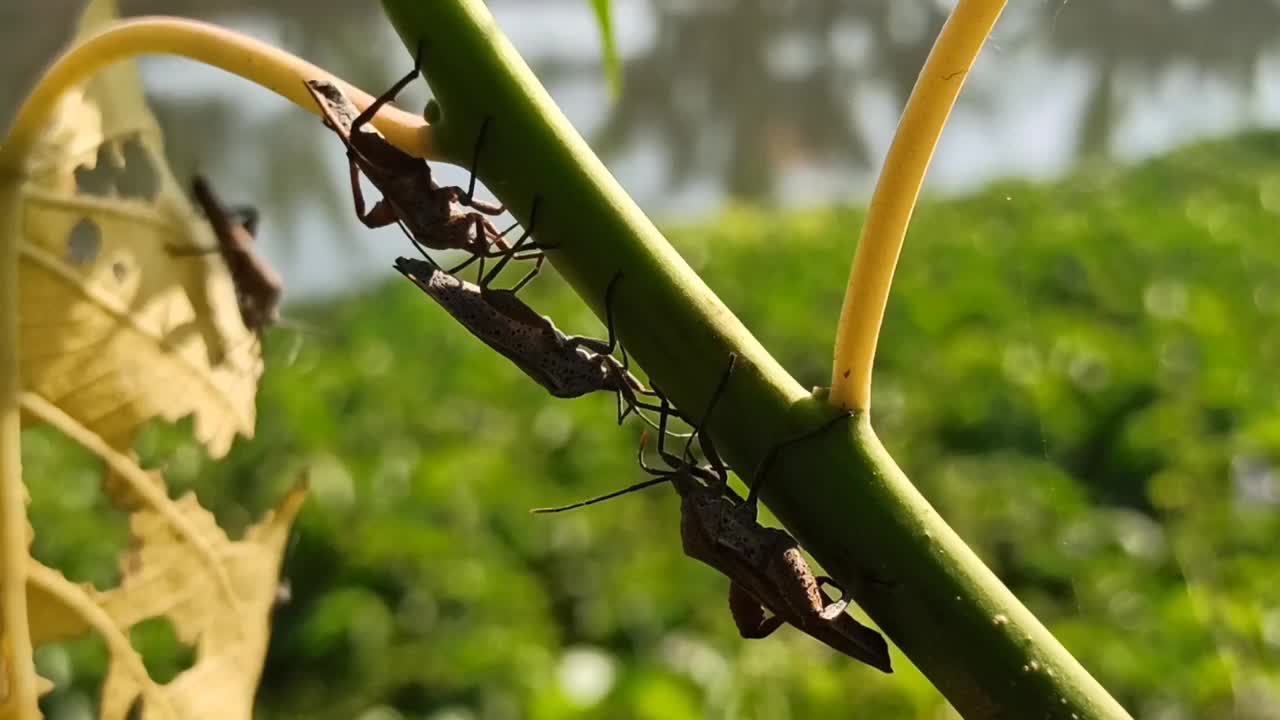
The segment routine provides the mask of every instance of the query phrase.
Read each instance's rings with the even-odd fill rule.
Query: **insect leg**
[[[728,470],[709,435],[699,435],[699,445],[715,477],[717,485],[722,488],[728,489]],[[729,491],[735,503],[741,500],[734,491]],[[692,457],[686,454],[686,460],[692,462]]]
[[[694,463],[691,447],[695,437],[703,437],[703,431],[712,411],[722,396],[727,386],[728,381],[736,364],[737,354],[730,352],[729,361],[725,371],[720,377],[703,414],[686,441],[681,457],[677,457],[668,452],[661,453],[665,461],[674,466]],[[716,459],[718,466],[716,472],[719,477],[724,471],[723,463],[718,463],[719,457],[713,448],[711,457]],[[699,442],[710,444],[705,439]],[[724,476],[727,484],[727,475]]]
[[[666,430],[666,422],[660,423],[661,429],[659,441],[659,454],[674,467],[680,465],[670,460],[675,457],[665,450],[665,439],[669,437],[680,439],[687,439],[698,433],[695,427],[688,433],[682,433]],[[662,401],[662,409],[658,411],[663,415],[663,419],[673,416],[677,417],[688,422],[687,418],[674,407],[655,384],[652,393]],[[642,404],[647,410],[650,406]],[[648,422],[648,418],[643,418]]]
[[[360,173],[359,166],[352,152],[348,151],[350,178],[353,200],[356,216],[367,228],[374,229],[384,227],[398,221],[398,216],[393,209],[384,199],[379,201],[371,208],[367,208],[359,179]]]
[[[517,241],[519,248],[508,247],[503,240],[513,231],[520,226],[520,222],[514,222],[502,231],[498,231],[487,219],[472,212],[469,216],[474,219],[478,227],[473,235],[472,244],[481,246],[479,250],[473,251],[478,254],[483,254],[487,257],[501,257],[512,251],[522,252],[527,251],[528,255],[514,255],[513,260],[525,260],[536,259],[546,249],[555,249],[559,245],[526,240],[531,233],[523,234]],[[482,235],[479,228],[483,228],[484,237],[490,239],[489,244],[482,243],[477,239]]]
[[[634,391],[638,381],[628,373],[610,355],[598,355],[599,360],[604,364],[607,381],[604,389],[614,390],[617,403],[617,423],[621,425],[626,416],[634,411],[647,425],[660,431],[660,436],[665,438],[665,430],[660,429],[663,423],[656,424],[639,410],[643,409],[659,413],[664,416],[670,414],[669,405],[658,406],[639,400]]]
[[[372,209],[367,210],[360,182],[360,169],[353,150],[348,147],[348,156],[353,203],[356,216],[367,228],[374,229],[396,224],[424,258],[430,258],[425,249],[415,236],[411,233],[397,213],[384,198],[377,202]]]
[[[783,449],[793,444],[819,435],[837,423],[853,416],[852,412],[845,412],[832,417],[815,428],[782,441],[770,448],[759,465],[750,483],[750,488],[747,500],[747,504],[754,507],[758,500],[759,493],[769,469]]]
[[[506,231],[498,232],[487,219],[476,213],[469,213],[458,220],[471,224],[471,231],[463,248],[470,254],[469,258],[458,265],[448,270],[449,274],[456,274],[478,260],[482,261],[477,272],[477,283],[481,282],[484,275],[484,258],[502,257],[513,252],[501,239],[519,224],[514,222]]]
[[[618,271],[611,279],[607,287],[605,300],[606,308],[606,319],[608,339],[607,342],[608,351],[604,354],[612,355],[613,350],[617,345],[617,339],[614,320],[614,301],[616,288],[618,283],[622,278],[622,272]]]
[[[831,620],[843,613],[849,604],[848,596],[841,586],[828,576],[817,576],[816,579],[820,587],[825,585],[834,588],[840,592],[841,598],[839,601],[831,602],[825,606],[819,615],[823,620]],[[825,593],[822,594],[824,600],[829,600]]]
[[[508,233],[516,227],[519,223],[514,223],[505,230],[500,232],[484,215],[474,212],[469,214],[474,225],[473,234],[473,243],[479,247],[482,252],[489,251],[489,245],[497,246],[496,252],[504,252],[507,248],[504,239]]]
[[[481,150],[492,116],[486,116],[482,122],[473,151],[473,156],[470,171],[470,180],[465,196],[461,199],[462,203],[486,214],[497,215],[505,211],[505,207],[501,205],[494,205],[474,200],[478,165]]]
[[[731,581],[728,597],[728,601],[731,615],[740,634],[745,639],[761,639],[767,637],[785,622],[781,616],[776,615],[765,617],[765,609],[758,599],[751,595],[741,584]]]
[[[416,79],[418,75],[425,43],[420,40],[416,49],[413,69],[404,76],[385,92],[379,96],[353,120],[349,133],[353,135],[373,118],[381,107],[393,100],[399,93]]]
[[[629,372],[629,358],[625,346],[618,343],[617,347],[621,356],[621,368],[623,372],[623,378],[627,384],[634,393],[651,397],[660,397],[659,393],[653,390],[646,388],[636,379]],[[611,317],[610,309],[607,309],[607,317]]]
[[[450,274],[456,274],[478,260],[480,261],[479,269],[478,273],[483,273],[484,265],[483,261],[484,255],[474,254],[461,263],[445,271]]]
[[[519,240],[507,251],[503,253],[501,259],[488,274],[481,274],[479,285],[482,289],[487,289],[492,282],[505,266],[509,262],[514,258],[517,253],[526,248],[526,242],[531,236],[536,225],[537,213],[540,205],[541,195],[534,197],[529,224]],[[522,287],[540,271],[542,264],[540,260],[531,271],[518,283],[517,287]],[[484,258],[482,254],[480,259],[482,272]]]
[[[535,256],[517,257],[513,255],[513,259],[533,259],[536,257],[534,265],[511,289],[513,293],[517,292],[534,279],[540,272],[545,260],[545,256],[540,253]]]

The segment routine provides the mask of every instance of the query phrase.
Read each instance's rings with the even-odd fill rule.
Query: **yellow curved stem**
[[[17,310],[18,299],[16,238],[21,229],[21,201],[18,183],[0,176],[0,626],[7,652],[7,667],[0,671],[9,675],[9,696],[4,703],[11,717],[37,717],[37,691],[26,597],[27,566],[29,562],[25,487],[22,481],[19,399],[18,337],[19,329]]]
[[[25,593],[28,563],[25,493],[21,478],[19,409],[20,371],[18,364],[18,239],[21,229],[20,178],[34,143],[55,112],[62,95],[112,63],[147,53],[173,54],[204,62],[258,83],[311,112],[319,114],[314,100],[304,87],[305,79],[327,79],[339,85],[358,108],[365,109],[374,98],[331,74],[284,51],[235,32],[204,23],[171,17],[144,17],[116,23],[70,48],[51,65],[22,105],[0,149],[0,591],[0,627],[6,641],[11,685],[5,708],[21,717],[38,717],[35,679]],[[432,160],[439,156],[432,129],[420,117],[386,105],[372,122],[399,149]]]
[[[337,83],[358,107],[364,109],[374,98],[322,69],[280,49],[231,30],[201,22],[172,17],[156,16],[136,18],[116,23],[68,50],[54,62],[22,105],[0,150],[0,170],[17,171],[62,94],[109,64],[135,56],[152,53],[178,55],[212,65],[266,87],[308,111],[318,112],[313,98],[305,91],[304,80],[327,79]],[[373,124],[397,147],[415,156],[436,159],[437,151],[431,130],[422,118],[387,105],[374,117]]]
[[[933,47],[908,100],[872,198],[853,264],[837,330],[830,397],[830,403],[847,410],[869,411],[871,378],[876,346],[897,261],[923,180],[943,129],[973,62],[1006,4],[1006,0],[959,0]]]

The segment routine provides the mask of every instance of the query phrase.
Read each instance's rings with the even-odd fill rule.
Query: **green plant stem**
[[[732,350],[740,355],[736,372],[707,427],[728,460],[737,468],[755,468],[769,446],[829,418],[832,408],[802,390],[692,271],[610,175],[555,106],[479,0],[383,0],[407,47],[424,46],[423,68],[443,114],[433,125],[444,157],[466,166],[482,119],[492,117],[478,167],[482,180],[526,224],[535,195],[540,198],[534,230],[539,241],[555,245],[550,261],[603,318],[603,292],[615,272],[625,272],[615,300],[615,320],[621,339],[651,377],[689,415],[699,415]],[[847,433],[833,430],[784,454],[762,493],[770,508],[966,718],[1128,718],[1126,713],[974,555],[909,482],[881,446],[864,416],[855,416]]]

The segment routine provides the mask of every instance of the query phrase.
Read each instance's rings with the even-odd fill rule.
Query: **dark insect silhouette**
[[[192,182],[193,195],[212,227],[217,245],[212,248],[170,246],[167,251],[176,256],[218,253],[227,267],[235,288],[238,308],[245,327],[260,337],[266,328],[280,323],[279,309],[284,283],[279,275],[254,248],[254,236],[257,226],[258,215],[256,209],[249,207],[229,209],[224,206],[207,181],[198,175]]]
[[[665,450],[666,421],[675,412],[661,394],[658,452],[668,468],[651,467],[643,459],[647,435],[640,445],[639,461],[643,470],[654,477],[618,491],[565,507],[536,509],[536,513],[559,512],[588,505],[669,481],[681,498],[681,536],[684,553],[718,570],[730,579],[729,607],[741,636],[750,639],[766,637],[786,622],[840,652],[889,674],[892,670],[886,642],[878,632],[862,625],[845,612],[848,600],[833,601],[821,586],[837,587],[831,578],[814,576],[795,539],[784,530],[761,526],[756,519],[755,504],[744,501],[728,484],[727,470],[702,428],[723,393],[737,358],[731,354],[728,368],[722,376],[700,423],[695,427],[680,457]],[[698,465],[691,451],[692,439],[697,436],[710,464]]]
[[[415,58],[415,68],[360,113],[336,84],[323,80],[308,80],[306,84],[328,126],[337,134],[347,148],[353,197],[357,217],[370,229],[398,224],[419,248],[465,250],[472,256],[449,272],[457,272],[481,257],[501,257],[510,249],[503,238],[517,225],[498,231],[486,216],[500,215],[505,209],[501,206],[482,202],[474,198],[476,167],[489,121],[482,124],[474,150],[469,187],[439,186],[434,180],[430,166],[425,160],[409,155],[386,140],[370,123],[377,111],[417,77],[418,62]],[[367,208],[359,181],[361,171],[384,196],[371,208]]]
[[[620,347],[613,328],[613,300],[621,272],[613,277],[606,293],[606,311],[609,336],[607,340],[564,334],[548,317],[538,314],[516,295],[538,271],[536,264],[512,289],[495,289],[491,284],[508,261],[528,258],[521,254],[530,235],[528,230],[503,256],[490,272],[484,273],[481,257],[481,278],[478,285],[463,280],[445,271],[429,259],[397,258],[395,267],[481,341],[510,360],[527,375],[557,398],[572,398],[598,391],[609,391],[618,394],[618,422],[635,409],[660,410],[658,406],[639,400],[640,395],[655,396],[629,371],[625,349],[620,362],[612,353]],[[530,230],[536,220],[536,202],[531,215]]]

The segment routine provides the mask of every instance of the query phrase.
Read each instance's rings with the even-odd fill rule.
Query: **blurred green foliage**
[[[1280,498],[1279,328],[1280,298],[1280,134],[1258,134],[1187,149],[1132,170],[1094,169],[1057,184],[1004,183],[974,197],[923,204],[915,217],[881,340],[873,402],[878,433],[913,480],[970,544],[1120,701],[1140,718],[1276,718],[1280,701]],[[166,470],[174,493],[193,488],[235,530],[276,501],[302,465],[311,465],[312,496],[300,517],[285,565],[292,598],[279,608],[259,701],[263,718],[757,718],[820,717],[937,718],[944,702],[900,654],[892,677],[864,668],[785,628],[765,641],[740,641],[726,611],[726,580],[679,553],[675,494],[661,488],[574,513],[534,518],[527,508],[577,499],[634,481],[638,426],[613,427],[611,396],[556,401],[458,327],[408,283],[396,277],[371,295],[309,309],[306,316],[331,334],[307,339],[291,363],[287,331],[270,336],[272,363],[261,394],[258,436],[215,465],[184,440],[182,428],[156,429],[139,446],[148,462]],[[826,384],[832,337],[861,210],[811,210],[782,214],[744,208],[670,235],[681,252],[793,373],[805,383]],[[110,582],[124,526],[96,492],[93,466],[43,431],[27,431],[24,448],[37,534],[35,554],[79,579]],[[79,708],[102,676],[102,651],[87,642],[41,651],[44,672],[71,684],[46,702],[46,711]],[[569,332],[601,332],[600,324],[551,272],[526,297]],[[155,629],[134,641],[162,664],[183,661]]]
[[[591,0],[592,7],[600,33],[604,74],[610,91],[611,98],[616,101],[622,92],[623,75],[622,65],[618,51],[612,16],[611,0]]]

